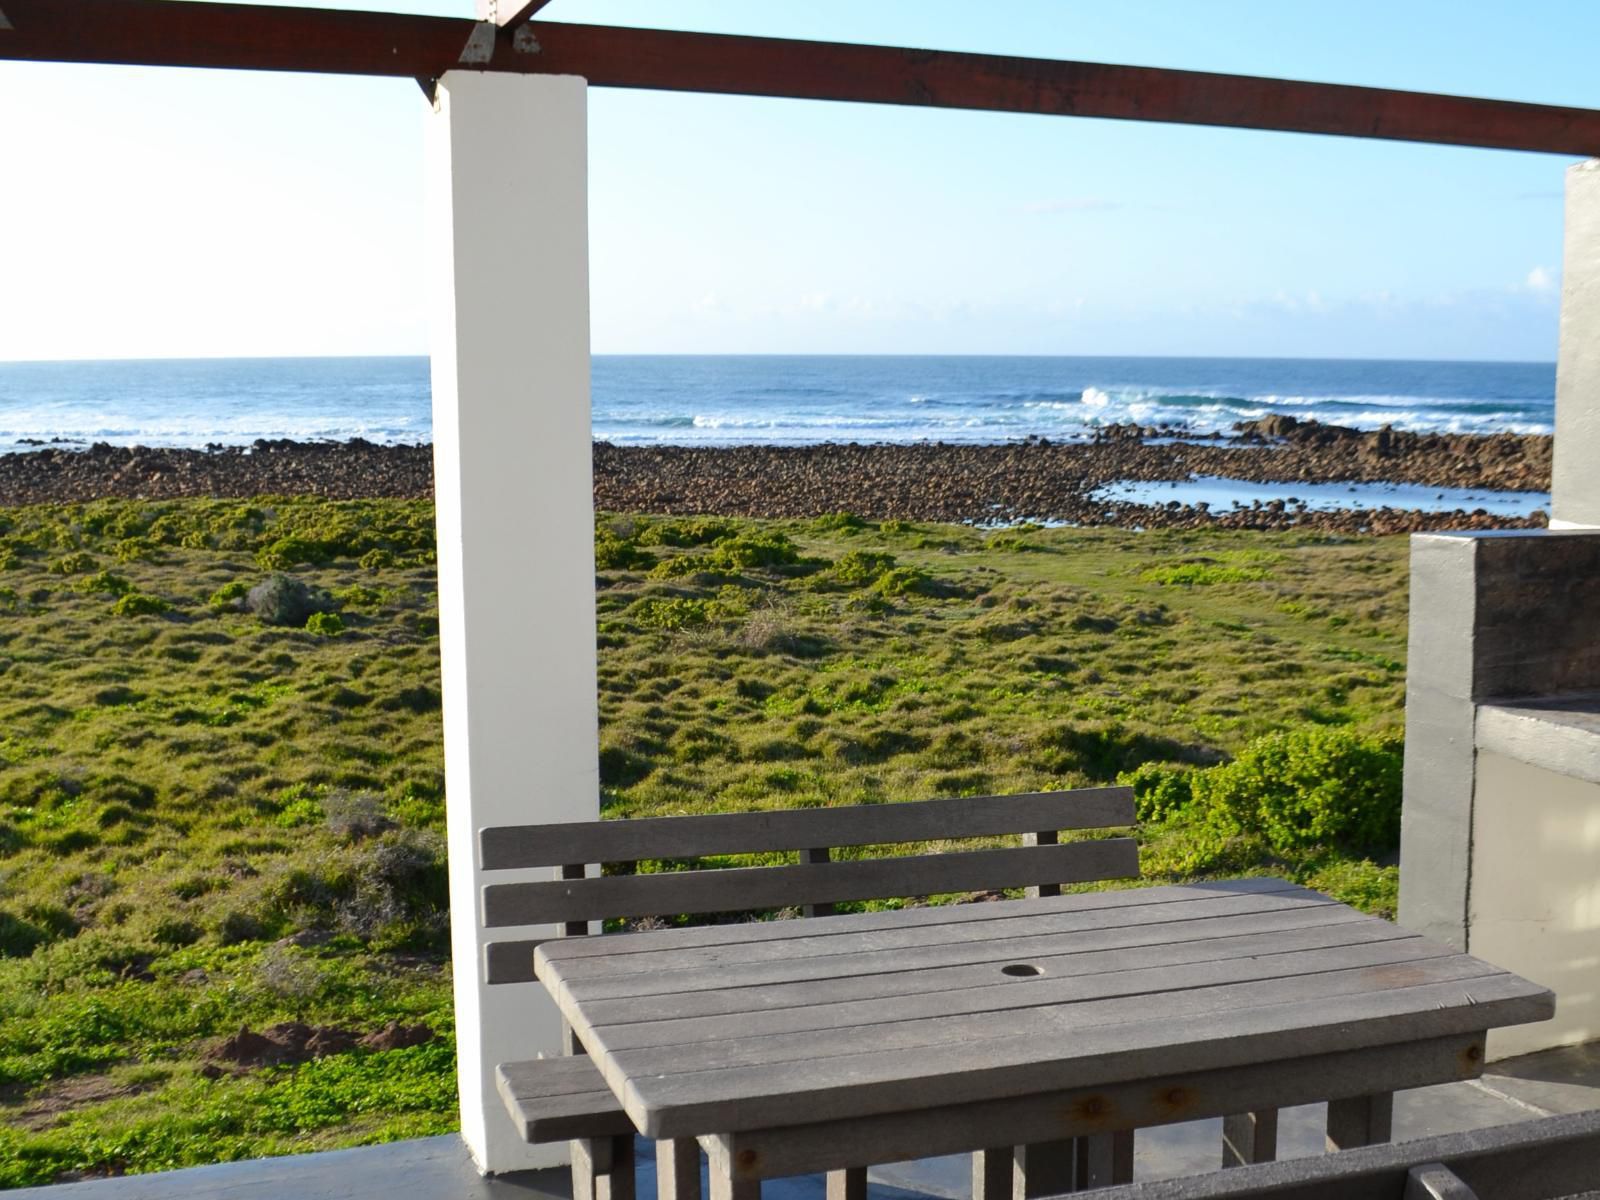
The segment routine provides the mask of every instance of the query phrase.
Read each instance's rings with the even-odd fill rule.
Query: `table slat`
[[[590,1028],[614,1028],[625,1025],[705,1020],[714,1025],[725,1014],[791,1010],[824,1003],[891,997],[899,1000],[915,992],[940,992],[992,983],[994,959],[948,966],[891,970],[852,977],[806,980],[791,983],[695,991],[655,997],[646,1016],[633,999],[582,1001],[581,1012]],[[1318,909],[1310,912],[1277,914],[1252,924],[1248,930],[1186,940],[1103,948],[1104,937],[1051,960],[1070,964],[1073,974],[1086,975],[1107,971],[1213,960],[1250,952],[1269,953],[1399,939],[1413,936],[1381,921],[1334,920],[1339,910]],[[1230,921],[1243,927],[1241,918]],[[576,1013],[581,1007],[569,1001]]]
[[[608,958],[634,953],[735,944],[743,946],[831,934],[960,925],[1038,913],[1062,913],[1129,908],[1188,900],[1289,891],[1306,892],[1305,888],[1275,877],[1250,878],[1177,885],[1137,886],[1053,897],[990,901],[965,904],[916,907],[813,918],[685,927],[609,934],[550,943],[550,957],[568,961],[594,956]]]
[[[1188,1015],[1086,1028],[1029,1029],[1020,1035],[801,1060],[775,1071],[767,1064],[657,1076],[630,1075],[610,1054],[596,1058],[636,1125],[651,1138],[802,1124],[825,1112],[836,1119],[1058,1090],[1081,1080],[1102,1084],[1437,1037],[1546,1019],[1554,1012],[1552,993],[1514,975],[1498,973],[1473,979],[1363,992],[1361,980],[1351,992],[1268,1005],[1238,1004]]]
[[[986,1015],[998,1026],[1016,1009],[1121,997],[1126,998],[1234,983],[1296,977],[1311,966],[1324,971],[1423,961],[1451,956],[1452,951],[1426,939],[1413,937],[1275,953],[1259,940],[1252,954],[1187,963],[1169,961],[1136,969],[1125,968],[1097,973],[1075,970],[1071,956],[1033,961],[1043,966],[1062,964],[1059,971],[1034,978],[1007,978],[990,966],[983,984],[944,991],[921,990],[867,1000],[834,1001],[825,995],[804,1007],[673,1021],[654,1021],[585,1028],[585,1042],[598,1051],[614,1053],[651,1047],[677,1057],[691,1043],[835,1029],[868,1031],[924,1018]]]

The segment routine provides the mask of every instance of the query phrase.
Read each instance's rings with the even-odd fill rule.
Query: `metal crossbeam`
[[[968,53],[544,22],[503,29],[467,20],[375,13],[162,0],[0,0],[0,59],[290,71],[434,79],[452,69],[579,75],[599,86],[1093,117],[1286,131],[1583,155],[1600,154],[1600,111],[1266,78]]]

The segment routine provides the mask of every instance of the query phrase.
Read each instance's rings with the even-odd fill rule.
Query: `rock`
[[[298,628],[304,626],[308,618],[315,613],[332,611],[334,603],[327,594],[294,577],[281,573],[275,573],[251,589],[245,597],[245,608],[265,624]]]

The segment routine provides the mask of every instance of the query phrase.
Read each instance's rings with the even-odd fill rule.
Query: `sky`
[[[596,353],[883,353],[1205,355],[1552,360],[1556,350],[1564,172],[1571,157],[1113,121],[592,89],[589,104],[592,325]],[[0,62],[0,359],[427,354],[422,141],[426,102],[412,81]],[[1600,5],[1588,0],[1206,0],[553,0],[543,18],[957,49],[1299,78],[1584,106],[1600,104],[1591,48],[1600,36]],[[471,0],[321,0],[326,6],[471,16]]]

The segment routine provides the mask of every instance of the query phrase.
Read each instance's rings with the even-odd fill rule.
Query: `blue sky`
[[[596,352],[1175,354],[1541,359],[1555,356],[1565,157],[1228,130],[595,89],[590,110],[593,327]],[[427,352],[422,260],[422,96],[411,82],[0,63],[8,114],[1,127],[0,359]],[[1600,7],[1585,0],[1373,3],[1366,0],[1094,0],[553,0],[548,18],[915,45],[1283,76],[1578,105],[1600,104],[1590,50],[1600,35]],[[470,16],[470,0],[393,0],[406,11]]]

